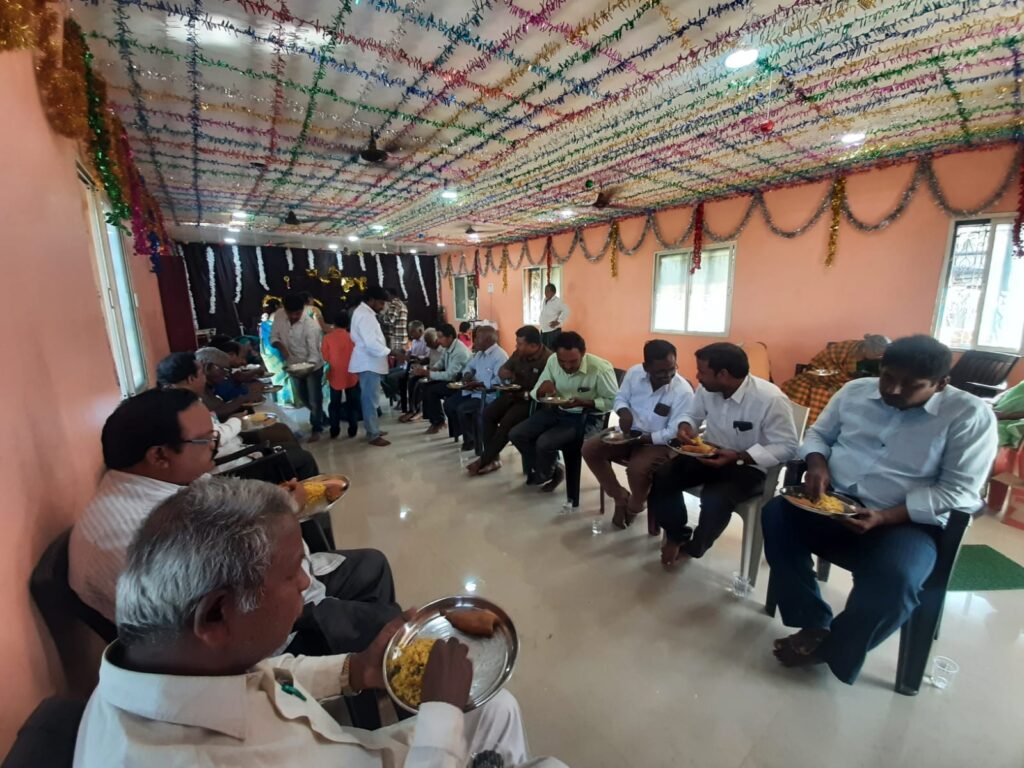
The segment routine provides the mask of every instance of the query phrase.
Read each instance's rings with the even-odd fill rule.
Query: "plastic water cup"
[[[601,535],[605,532],[604,527],[603,521],[601,516],[594,516],[591,522],[591,532],[593,536]]]
[[[749,579],[744,576],[739,572],[733,572],[732,579],[729,591],[737,598],[745,599],[752,593],[752,585]]]
[[[941,656],[936,656],[933,660],[932,670],[930,678],[931,685],[940,690],[944,690],[951,685],[959,669],[959,665],[953,660],[947,657]]]

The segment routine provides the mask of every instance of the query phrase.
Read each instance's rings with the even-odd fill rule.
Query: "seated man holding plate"
[[[675,346],[664,340],[650,340],[643,347],[644,362],[628,369],[612,408],[619,417],[619,429],[590,438],[583,446],[582,456],[606,493],[615,501],[615,509],[612,522],[616,528],[625,529],[644,509],[655,471],[674,456],[667,444],[676,434],[676,428],[689,410],[693,399],[693,389],[677,372],[677,354]],[[612,464],[614,460],[626,460],[629,490],[624,489],[617,479]]]
[[[565,479],[564,468],[556,462],[558,451],[600,431],[603,415],[612,408],[618,389],[614,368],[610,362],[587,352],[585,340],[577,332],[567,331],[559,334],[553,343],[555,355],[550,356],[530,396],[540,405],[530,417],[513,428],[508,436],[523,456],[528,485],[540,485],[542,491],[551,492]]]
[[[698,387],[690,411],[678,425],[679,456],[661,467],[656,473],[648,501],[649,509],[665,532],[661,556],[662,564],[668,568],[684,557],[700,558],[724,531],[737,504],[763,493],[766,470],[794,457],[799,442],[788,399],[775,384],[749,374],[749,361],[743,349],[733,344],[718,341],[696,351]],[[689,528],[683,490],[701,485],[699,525],[694,529]],[[706,426],[705,435],[697,436],[702,424]]]
[[[371,768],[390,766],[465,766],[473,753],[492,749],[509,766],[525,764],[529,758],[519,707],[512,695],[502,691],[482,708],[465,715],[461,708],[469,698],[474,671],[465,646],[453,639],[433,645],[422,682],[419,716],[377,731],[340,726],[317,700],[383,686],[383,655],[389,639],[402,627],[402,616],[388,623],[363,652],[319,657],[269,656],[283,644],[303,609],[303,593],[309,584],[294,500],[281,488],[257,481],[214,479],[190,486],[167,499],[149,515],[134,538],[117,589],[118,639],[104,651],[98,683],[78,729],[74,768],[133,764],[159,768],[200,765],[237,766],[262,765],[301,768],[314,765]],[[562,763],[548,758],[529,765],[555,768]]]
[[[410,370],[410,377],[425,379],[422,397],[424,417],[431,422],[425,433],[432,435],[441,431],[445,425],[444,400],[452,393],[447,384],[460,379],[463,370],[471,356],[470,350],[464,345],[458,342],[458,337],[453,325],[445,323],[439,326],[437,330],[438,343],[443,352],[439,361],[428,368],[421,365]]]
[[[983,400],[948,385],[952,358],[950,350],[934,338],[922,335],[897,339],[883,353],[879,378],[849,381],[829,402],[799,449],[808,466],[803,492],[815,502],[834,489],[860,501],[856,516],[832,519],[798,508],[780,496],[764,507],[762,516],[765,550],[783,623],[800,631],[775,643],[775,654],[781,663],[791,667],[825,663],[843,683],[855,682],[867,653],[907,622],[919,602],[919,595],[937,557],[937,536],[952,509],[974,514],[984,507],[980,493],[997,451],[996,418]],[[811,564],[812,552],[853,572],[853,587],[843,612],[836,616],[820,594]]]
[[[474,354],[463,370],[462,389],[454,391],[444,402],[444,412],[448,419],[450,435],[454,438],[462,438],[462,452],[476,451],[478,438],[477,421],[483,399],[487,404],[497,398],[492,388],[500,382],[498,373],[510,357],[497,343],[497,332],[493,326],[481,325],[474,329],[473,346]]]
[[[501,468],[499,456],[509,442],[509,433],[514,427],[528,418],[530,414],[530,393],[536,384],[552,352],[542,344],[540,331],[533,324],[519,328],[516,332],[516,349],[498,372],[502,390],[499,397],[485,408],[483,415],[482,451],[478,459],[469,464],[466,471],[472,476],[488,474]]]

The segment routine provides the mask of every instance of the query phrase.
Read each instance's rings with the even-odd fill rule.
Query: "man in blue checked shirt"
[[[855,517],[830,518],[799,509],[779,496],[764,508],[762,518],[766,553],[783,623],[800,631],[775,643],[774,654],[785,667],[825,663],[842,682],[854,683],[868,652],[906,623],[919,602],[919,594],[937,559],[937,538],[952,509],[974,514],[984,507],[980,494],[997,451],[996,420],[991,408],[975,396],[949,386],[951,350],[929,336],[913,336],[894,341],[882,356],[880,377],[850,381],[833,397],[799,449],[808,466],[804,489],[814,502],[831,489],[859,499],[862,509]],[[811,564],[812,552],[852,572],[854,585],[843,611],[836,616],[820,594]]]
[[[463,371],[464,389],[456,392],[445,401],[444,408],[448,421],[451,436],[456,439],[463,437],[462,451],[474,451],[477,447],[477,418],[483,406],[495,399],[496,393],[489,392],[499,381],[498,371],[508,359],[508,355],[497,343],[497,332],[492,326],[482,325],[475,328],[473,346],[474,354]]]

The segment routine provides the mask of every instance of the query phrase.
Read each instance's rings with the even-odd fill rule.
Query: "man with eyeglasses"
[[[106,471],[95,494],[71,532],[69,551],[69,583],[82,600],[113,622],[117,579],[125,567],[128,547],[151,511],[159,504],[212,471],[219,439],[208,410],[191,390],[168,388],[149,390],[122,402],[104,424],[101,438]],[[303,643],[303,651],[310,654],[311,634],[315,634],[321,650],[336,653],[361,651],[387,622],[399,614],[390,567],[385,556],[375,549],[318,552],[305,560],[311,584],[304,594],[307,607],[297,635],[288,639]],[[291,489],[301,507],[305,495],[296,482]]]

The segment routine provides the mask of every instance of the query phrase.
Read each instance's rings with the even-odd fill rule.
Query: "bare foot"
[[[661,559],[662,565],[666,568],[670,568],[680,561],[688,559],[688,556],[683,548],[684,542],[674,542],[666,537],[662,543],[661,552]]]
[[[469,475],[474,476],[478,474],[481,467],[480,459],[476,459],[468,465],[467,465],[466,469]]]
[[[378,436],[376,439],[370,440],[368,444],[373,446],[380,447],[385,447],[391,445],[390,441],[388,441],[382,437]]]
[[[500,461],[495,461],[480,468],[476,474],[478,475],[485,475],[490,473],[496,471],[501,468],[502,464]]]
[[[628,512],[628,504],[631,496],[628,493],[625,498],[616,502],[612,519],[612,523],[615,528],[622,530],[626,529],[630,524],[635,515],[630,516]]]
[[[425,430],[425,434],[429,435],[433,435],[437,434],[445,427],[445,423],[443,422],[440,424],[433,424]]]

